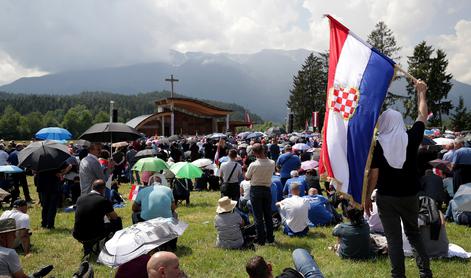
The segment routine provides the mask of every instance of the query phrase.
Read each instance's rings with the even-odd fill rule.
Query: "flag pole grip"
[[[414,82],[414,84],[417,83],[417,79],[413,76],[403,69],[398,65],[396,63],[395,68],[396,70],[402,72],[405,77],[410,79],[410,80]]]

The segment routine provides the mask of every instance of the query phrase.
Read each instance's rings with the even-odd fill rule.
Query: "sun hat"
[[[224,196],[218,200],[218,206],[216,210],[217,213],[221,213],[228,212],[232,211],[235,207],[237,203],[237,201],[234,201],[229,198],[230,197]]]
[[[16,227],[16,223],[15,219],[11,218],[6,218],[8,219],[4,219],[0,220],[0,234],[4,233],[13,232],[21,229],[17,228]]]

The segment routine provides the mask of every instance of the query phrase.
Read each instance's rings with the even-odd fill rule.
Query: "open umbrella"
[[[162,170],[168,169],[169,167],[165,161],[159,158],[155,157],[145,157],[147,158],[142,158],[137,161],[131,170],[143,172],[141,171],[147,171],[158,172]]]
[[[90,142],[86,140],[81,139],[76,141],[75,140],[75,145],[79,146],[88,147],[89,147],[91,143]]]
[[[94,125],[85,131],[79,138],[93,142],[111,142],[128,141],[132,141],[137,139],[141,137],[141,134],[135,129],[123,123],[112,123],[107,122],[103,123],[98,123]]]
[[[7,174],[14,173],[20,173],[24,171],[24,170],[14,165],[4,165],[0,166],[0,173],[9,173]]]
[[[317,166],[318,168],[319,163],[317,161],[313,160],[308,160],[310,161],[305,161],[301,163],[301,167],[302,169],[308,171],[306,170],[311,170],[316,168]]]
[[[35,134],[35,138],[42,140],[69,140],[72,138],[72,134],[67,130],[63,128],[57,127],[46,127],[48,128],[43,128],[40,130]]]
[[[438,169],[446,172],[450,172],[450,166],[451,162],[444,160],[439,159],[435,159],[428,162],[431,166]]]
[[[226,138],[227,136],[225,134],[221,133],[214,133],[210,135],[209,138],[212,139]]]
[[[145,149],[136,153],[135,158],[135,159],[139,159],[147,157],[152,157],[157,156],[158,152],[154,149]]]
[[[29,145],[18,153],[19,166],[31,169],[40,172],[59,169],[63,164],[70,156],[67,148],[65,145],[57,143],[53,141],[45,140],[47,141],[40,141],[34,142]]]
[[[189,179],[200,178],[203,174],[202,170],[198,167],[188,162],[177,162],[170,167],[170,170],[174,173],[177,178],[184,178]]]
[[[310,147],[310,146],[304,143],[298,143],[294,145],[293,145],[292,149],[295,150],[301,151],[305,151],[311,148]]]
[[[213,161],[209,159],[205,158],[200,158],[202,159],[198,159],[190,163],[198,167],[203,168],[212,164],[213,164]]]
[[[247,135],[245,139],[251,139],[263,137],[265,136],[265,134],[261,132],[254,132],[252,133],[248,135]]]
[[[177,141],[181,138],[177,135],[173,135],[167,138],[169,140],[167,141],[173,142]]]
[[[449,138],[445,138],[439,137],[441,138],[434,138],[433,141],[438,145],[447,145],[453,143],[454,143],[454,139]]]
[[[184,222],[166,218],[157,218],[138,223],[116,232],[112,238],[106,242],[104,247],[100,253],[98,259],[99,262],[111,267],[116,267],[149,252],[159,246],[182,235],[188,226],[188,224]]]
[[[129,145],[126,141],[122,141],[122,142],[113,143],[112,146],[114,148],[127,147]]]
[[[242,132],[237,135],[237,137],[241,139],[245,139],[247,135],[251,134],[251,132],[249,131],[244,131],[246,132]]]

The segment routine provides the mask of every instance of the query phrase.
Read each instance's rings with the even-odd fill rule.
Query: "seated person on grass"
[[[218,206],[216,210],[217,214],[214,221],[217,232],[216,247],[231,249],[238,249],[246,246],[248,247],[252,243],[251,236],[256,235],[252,225],[252,229],[248,228],[243,228],[243,218],[234,210],[238,202],[231,200],[227,195],[218,200]]]
[[[308,218],[309,204],[308,200],[299,196],[300,192],[300,184],[296,183],[291,183],[291,192],[292,196],[281,201],[276,204],[280,209],[280,213],[284,226],[284,233],[290,236],[303,236],[307,234],[309,229],[308,224]]]
[[[294,264],[296,269],[290,268],[285,268],[281,274],[275,277],[284,278],[322,278],[324,277],[314,259],[307,250],[298,248],[294,250],[292,255]],[[272,278],[276,276],[274,276],[271,263],[265,261],[263,257],[259,256],[250,258],[246,265],[246,271],[250,278]]]
[[[11,218],[0,220],[0,277],[28,278],[28,276],[24,273],[20,263],[19,256],[13,248],[14,243],[16,236],[15,232],[19,230],[16,227],[15,219]]]
[[[11,218],[15,219],[16,224],[16,228],[20,229],[16,233],[16,238],[13,245],[14,248],[18,248],[21,244],[26,257],[27,256],[31,255],[30,250],[30,218],[27,213],[28,207],[26,200],[17,200],[13,202],[13,209],[5,211],[0,217],[0,220]]]
[[[333,230],[333,236],[338,237],[338,244],[335,245],[334,249],[339,256],[344,259],[366,259],[371,258],[374,253],[370,241],[370,232],[368,224],[364,220],[363,215],[363,211],[352,207],[349,205],[346,210],[347,217],[351,223],[339,223]]]
[[[292,193],[291,185],[294,183],[298,183],[299,185],[299,196],[301,197],[305,195],[308,188],[306,183],[305,176],[299,176],[299,172],[296,170],[294,170],[290,172],[291,178],[287,180],[284,186],[283,191],[283,195],[286,196],[291,197]]]
[[[310,227],[323,226],[330,225],[335,222],[334,214],[332,213],[333,209],[327,198],[323,196],[318,194],[317,188],[310,188],[307,195],[303,197],[309,202],[309,212],[308,210],[309,225]]]
[[[155,182],[152,186],[148,186],[140,189],[132,206],[133,214],[132,216],[133,224],[153,219],[160,217],[165,218],[170,218],[174,217],[176,206],[172,190],[169,187],[161,185],[160,177],[156,177]]]
[[[81,196],[77,201],[75,215],[75,220],[73,232],[73,237],[84,244],[84,254],[86,255],[91,253],[95,244],[100,241],[108,239],[112,233],[122,229],[122,224],[121,219],[114,210],[111,202],[103,196],[105,191],[106,186],[104,181],[99,179],[94,181],[92,185],[92,191],[89,193]],[[105,222],[105,217],[110,221]]]

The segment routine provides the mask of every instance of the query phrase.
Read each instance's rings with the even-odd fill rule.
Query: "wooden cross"
[[[178,82],[179,80],[174,78],[173,75],[174,74],[172,74],[170,79],[169,80],[168,78],[164,80],[171,83],[171,98],[173,98],[174,94],[174,82]]]

